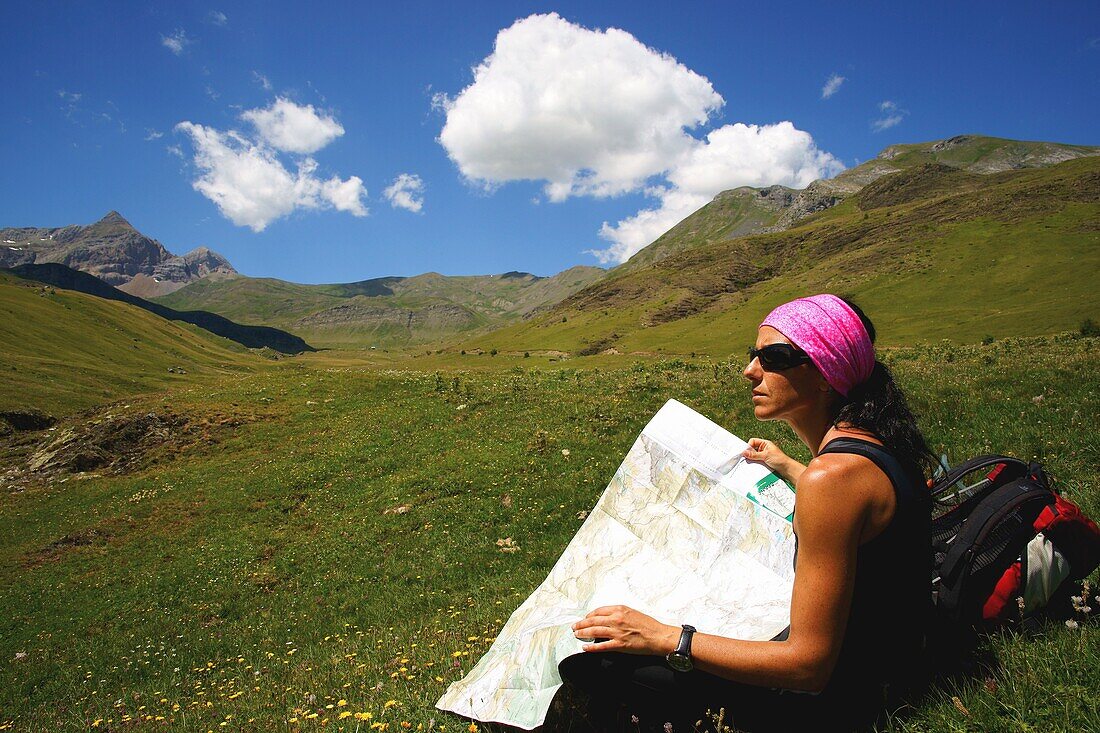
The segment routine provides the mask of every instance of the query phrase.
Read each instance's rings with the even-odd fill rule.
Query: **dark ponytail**
[[[903,393],[895,382],[889,369],[880,361],[876,361],[871,376],[865,381],[852,387],[846,397],[841,398],[834,420],[834,425],[854,428],[872,433],[885,444],[906,469],[926,477],[935,469],[937,462],[919,429],[916,417],[910,409]],[[861,320],[873,344],[877,333],[870,320],[856,304],[844,299]]]

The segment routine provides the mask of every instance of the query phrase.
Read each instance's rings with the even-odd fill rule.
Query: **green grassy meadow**
[[[151,384],[106,408],[114,412],[167,410],[212,425],[201,441],[151,455],[143,468],[130,474],[57,477],[0,496],[0,730],[366,731],[371,729],[465,731],[470,722],[433,708],[440,693],[473,666],[513,610],[541,582],[603,490],[638,432],[668,398],[680,399],[742,437],[771,437],[805,460],[785,426],[755,422],[740,367],[740,343],[716,356],[678,359],[605,357],[552,361],[546,357],[318,353],[220,374],[211,369],[187,384]],[[885,357],[910,395],[932,445],[955,461],[989,450],[1043,460],[1063,493],[1100,518],[1097,490],[1100,340],[1067,333],[966,346],[947,343],[885,350]],[[1007,633],[988,640],[1001,669],[933,695],[889,724],[896,731],[1019,731],[1100,730],[1100,628],[1083,617],[1077,630],[1054,622],[1026,635]],[[511,537],[518,551],[503,553],[496,540]],[[248,415],[235,423],[207,419],[226,414]]]

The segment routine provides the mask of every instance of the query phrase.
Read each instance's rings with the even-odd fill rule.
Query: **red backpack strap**
[[[992,593],[986,601],[983,607],[982,618],[988,621],[1009,618],[1015,611],[1014,607],[1017,603],[1017,598],[1021,595],[1022,585],[1021,562],[1014,562],[1005,572],[998,581]]]

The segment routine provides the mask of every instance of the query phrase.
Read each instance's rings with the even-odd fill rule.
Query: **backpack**
[[[940,623],[969,626],[981,623],[1023,619],[1046,607],[1065,582],[1082,580],[1100,565],[1100,530],[1077,506],[1054,491],[1041,465],[999,455],[988,455],[972,459],[949,471],[934,483],[931,490],[934,506],[932,525],[933,575],[932,587],[935,606]],[[975,474],[981,478],[975,483],[966,485],[965,480]]]

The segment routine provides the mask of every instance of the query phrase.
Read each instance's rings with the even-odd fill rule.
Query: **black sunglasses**
[[[810,357],[804,352],[798,350],[790,344],[782,343],[774,343],[759,349],[751,347],[747,350],[750,360],[758,358],[762,368],[766,371],[781,371],[811,362]]]

